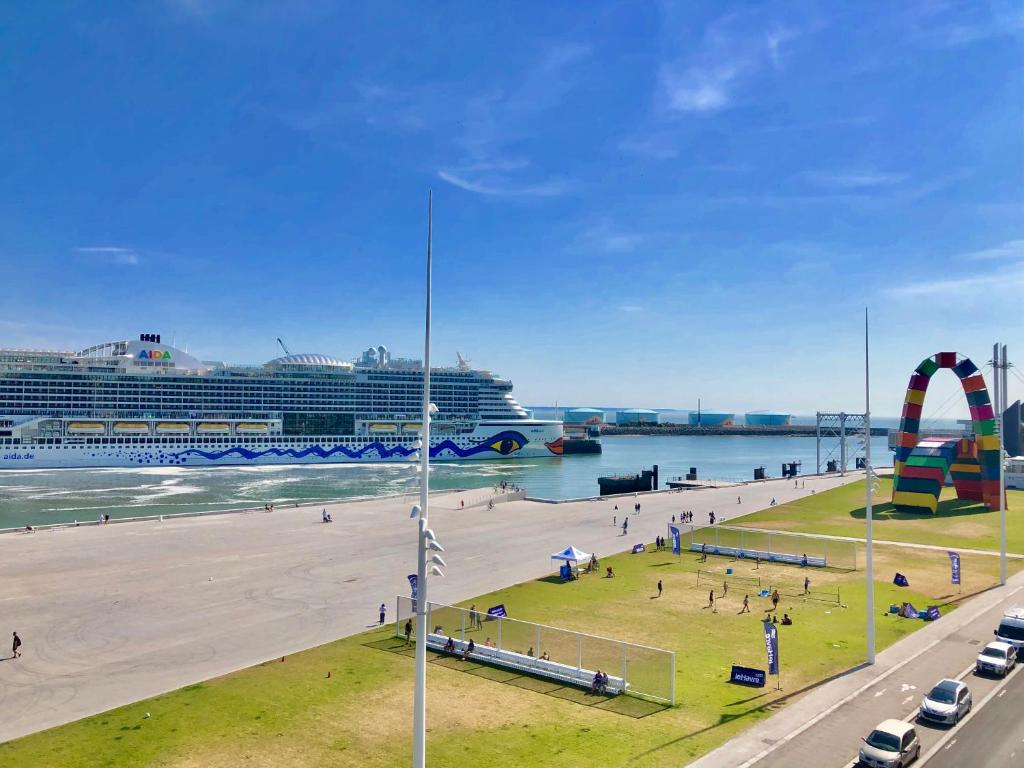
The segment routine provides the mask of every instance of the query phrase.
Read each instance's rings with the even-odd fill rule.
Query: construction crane
[[[286,355],[290,356],[291,354],[289,350],[284,343],[280,337],[278,337],[277,342],[285,353]]]

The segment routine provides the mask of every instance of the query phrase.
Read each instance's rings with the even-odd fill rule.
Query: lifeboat
[[[190,431],[190,427],[188,423],[182,422],[162,422],[157,424],[156,431],[161,434],[188,434]]]
[[[398,429],[398,425],[391,423],[373,423],[369,425],[369,429],[371,432],[382,433],[395,433]]]
[[[238,423],[236,426],[236,432],[248,434],[265,434],[269,432],[269,426],[265,423]]]
[[[199,423],[196,428],[197,433],[202,434],[225,434],[229,432],[229,425],[226,423],[216,423],[207,422],[203,423]]]
[[[422,424],[418,422],[408,422],[402,424],[403,431],[410,432],[419,432],[422,428]]]
[[[105,434],[105,425],[101,422],[70,422],[67,426],[67,430],[68,434]]]
[[[113,432],[116,434],[149,434],[149,425],[145,422],[116,422],[113,426]]]

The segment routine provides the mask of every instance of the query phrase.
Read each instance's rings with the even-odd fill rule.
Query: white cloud
[[[562,180],[554,179],[538,183],[518,183],[499,176],[489,175],[475,180],[462,175],[458,172],[440,169],[437,176],[444,181],[466,191],[487,196],[528,197],[552,197],[564,195],[568,192],[571,186],[568,182]]]
[[[767,24],[755,14],[743,14],[731,13],[715,21],[707,28],[695,53],[662,63],[659,72],[659,87],[669,111],[705,114],[725,109],[733,104],[736,92],[744,80],[755,76],[764,70],[782,67],[785,43],[797,37],[799,33],[795,30],[777,23]]]
[[[975,260],[1016,259],[1024,263],[1024,239],[1017,239],[1008,241],[990,248],[962,254],[959,258]]]
[[[879,171],[868,169],[849,169],[833,171],[806,171],[801,174],[802,178],[812,184],[819,187],[846,190],[852,190],[895,185],[908,180],[908,175],[904,173]]]
[[[1020,262],[980,275],[967,276],[956,278],[944,278],[922,281],[909,281],[905,284],[888,290],[889,295],[905,297],[946,297],[951,299],[978,296],[982,294],[1004,293],[1009,291],[1017,295],[1024,286],[1024,262]]]
[[[90,246],[74,248],[75,252],[98,259],[114,264],[134,266],[140,263],[139,255],[132,249],[128,248],[111,246]]]

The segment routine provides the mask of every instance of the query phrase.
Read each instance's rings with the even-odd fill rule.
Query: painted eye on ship
[[[507,438],[495,441],[489,446],[495,451],[502,455],[506,455],[519,449],[522,445],[517,440],[510,438]]]

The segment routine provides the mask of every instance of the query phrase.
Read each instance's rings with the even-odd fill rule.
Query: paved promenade
[[[147,521],[0,535],[0,643],[16,629],[25,642],[22,659],[0,661],[0,742],[360,632],[376,620],[381,601],[393,612],[394,595],[408,593],[406,574],[415,571],[415,525],[407,515],[413,496],[329,505],[335,524],[321,524],[321,506],[167,521]],[[453,602],[551,573],[550,554],[571,544],[604,556],[665,534],[666,520],[683,509],[694,510],[696,523],[705,523],[709,509],[730,519],[766,507],[773,496],[781,503],[861,478],[862,473],[806,479],[805,490],[781,480],[741,487],[641,494],[642,514],[631,516],[629,537],[612,525],[613,504],[620,506],[619,523],[633,498],[554,504],[520,501],[460,510],[458,493],[439,496],[432,502],[431,525],[446,548],[447,578],[431,580],[431,600]],[[479,492],[466,495],[467,505]]]

